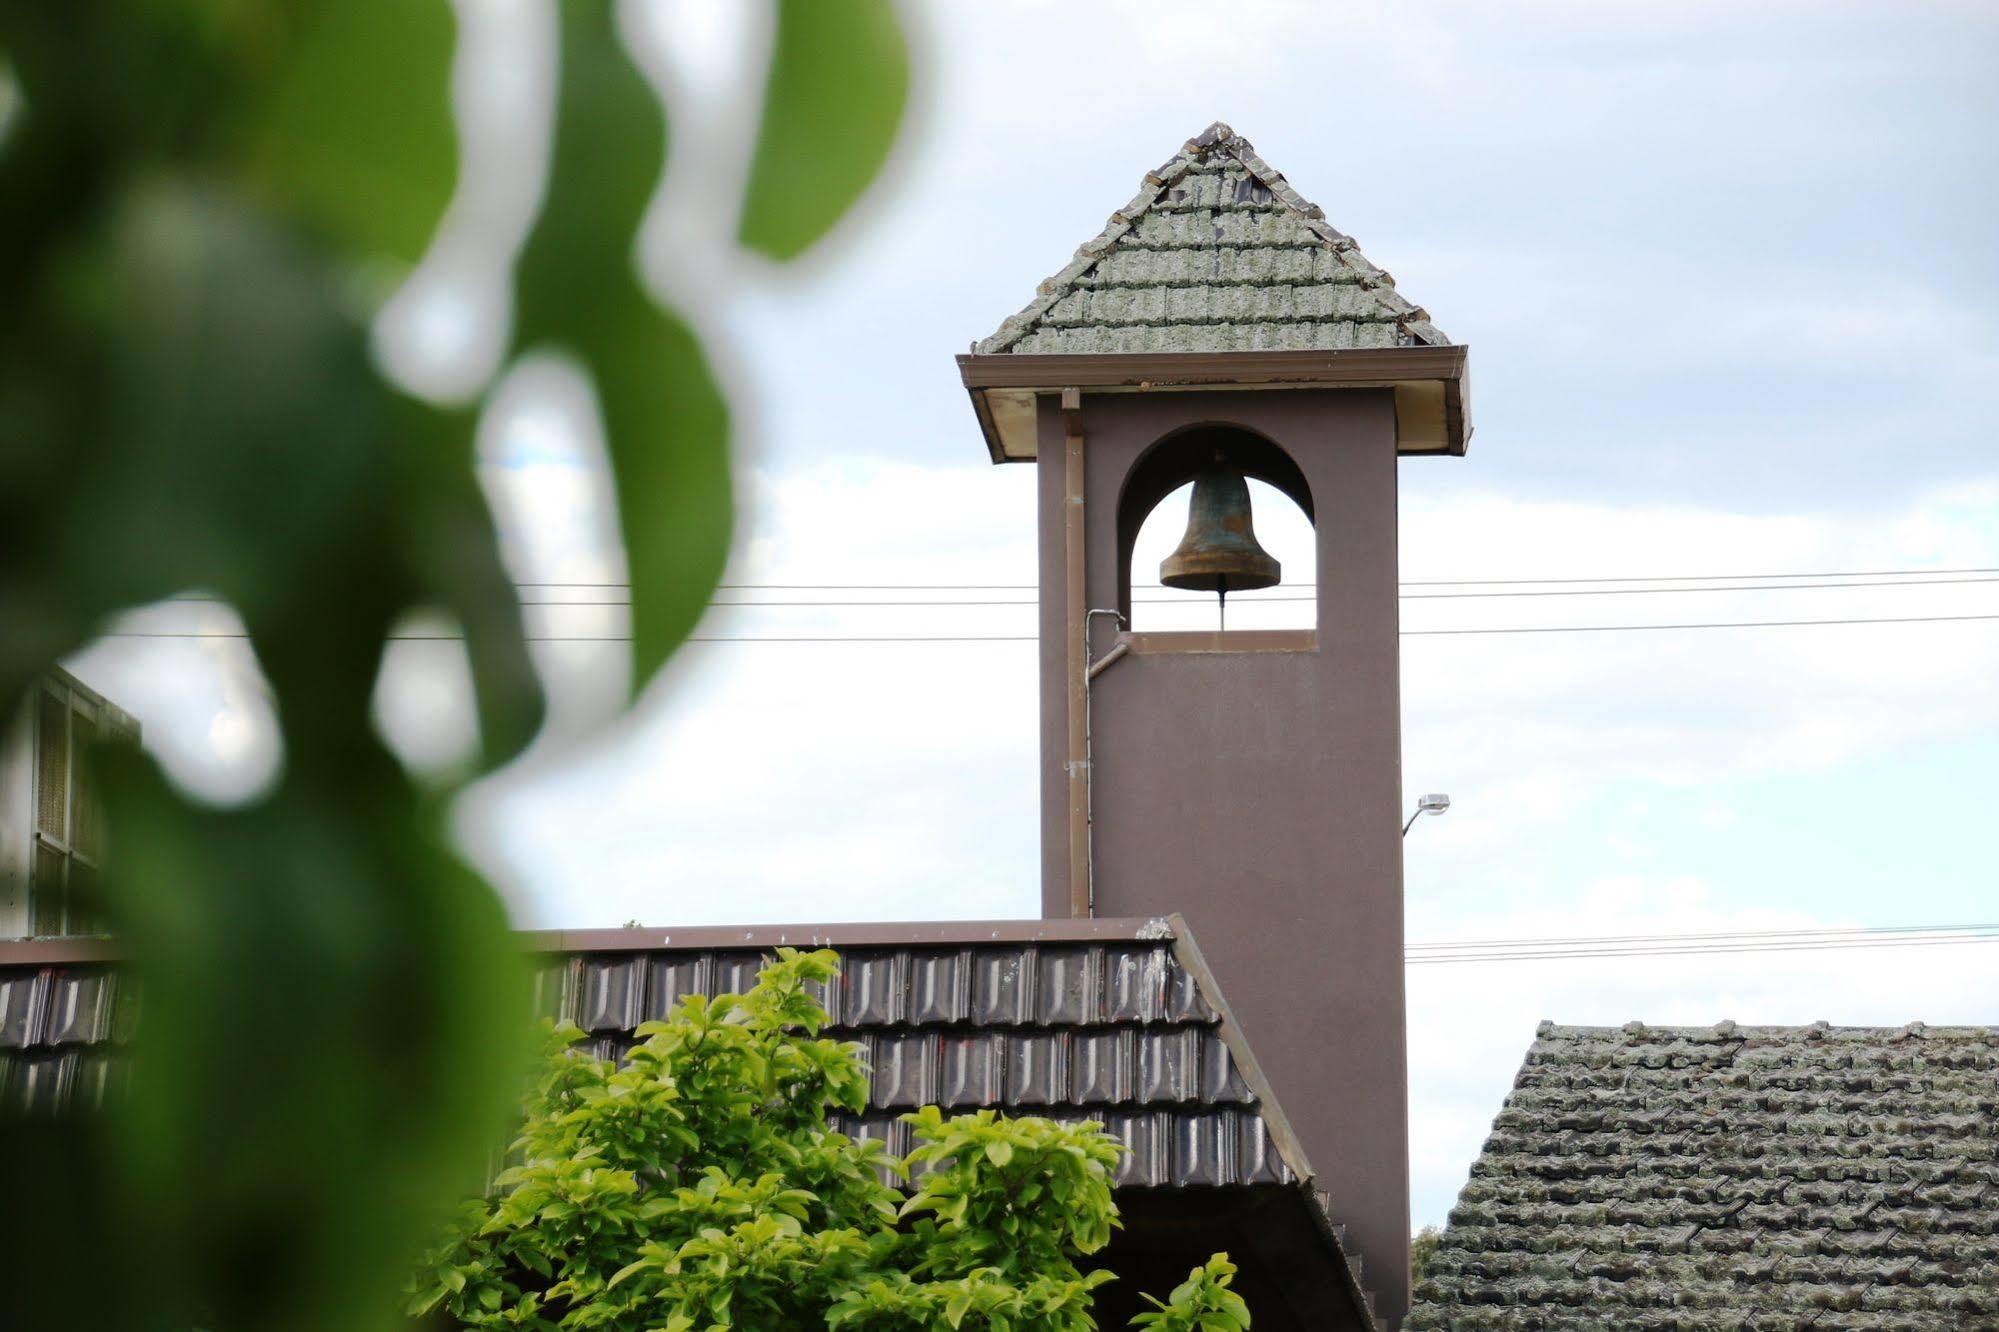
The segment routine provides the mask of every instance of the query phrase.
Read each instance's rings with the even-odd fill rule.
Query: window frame
[[[94,881],[102,871],[102,846],[85,848],[78,845],[79,814],[85,801],[99,799],[86,765],[89,745],[114,740],[137,740],[139,729],[135,720],[66,672],[53,672],[36,684],[28,740],[31,756],[31,819],[27,873],[27,926],[31,937],[74,937],[103,933],[93,905],[82,900],[79,881]],[[48,787],[54,779],[46,769],[52,752],[44,743],[44,728],[53,715],[61,717],[61,828],[53,831],[44,826],[43,811]],[[95,840],[102,838],[103,820],[101,808],[94,814]],[[79,720],[91,729],[80,752],[78,742]]]

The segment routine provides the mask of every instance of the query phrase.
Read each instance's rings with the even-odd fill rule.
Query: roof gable
[[[1308,350],[1448,345],[1449,339],[1395,289],[1393,278],[1367,260],[1353,239],[1336,230],[1239,136],[1219,122],[1189,141],[1176,156],[1145,178],[1142,188],[1064,268],[1041,284],[1036,299],[973,348],[976,353],[1122,353]]]
[[[1635,1022],[1622,1029],[1542,1026],[1419,1288],[1407,1329],[1702,1329],[1999,1327],[1999,1029],[1784,1027],[1649,1028]]]

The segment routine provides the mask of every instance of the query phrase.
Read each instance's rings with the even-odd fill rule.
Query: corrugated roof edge
[[[1707,1026],[1673,1025],[1651,1025],[1635,1021],[1618,1026],[1563,1025],[1544,1020],[1537,1026],[1536,1039],[1559,1039],[1572,1038],[1613,1039],[1621,1037],[1664,1038],[1697,1042],[1730,1040],[1835,1038],[1860,1036],[1889,1039],[1934,1037],[1949,1038],[1982,1038],[1999,1040],[1999,1028],[1977,1025],[1935,1026],[1916,1020],[1898,1026],[1886,1025],[1836,1025],[1823,1020],[1807,1024],[1773,1025],[1741,1025],[1729,1019]]]
[[[719,948],[919,946],[964,946],[984,943],[1085,942],[1174,939],[1185,932],[1185,923],[1177,916],[1140,918],[899,922],[863,922],[742,926],[644,927],[586,930],[530,931],[522,935],[531,951],[564,953]]]
[[[1220,1019],[1217,1031],[1255,1098],[1279,1155],[1308,1193],[1316,1189],[1313,1171],[1296,1134],[1229,1005],[1225,993],[1181,917],[1177,913],[1166,919],[1173,931],[1172,951],[1178,963],[1190,974]]]
[[[1374,1303],[1355,1258],[1347,1252],[1343,1227],[1334,1221],[1330,1204],[1322,1195],[1304,1149],[1226,999],[1226,995],[1181,916],[1176,913],[1165,920],[1173,931],[1172,949],[1176,960],[1194,979],[1220,1018],[1217,1031],[1254,1096],[1274,1146],[1295,1178],[1294,1184],[1322,1240],[1338,1255],[1347,1291],[1355,1306],[1372,1318]]]

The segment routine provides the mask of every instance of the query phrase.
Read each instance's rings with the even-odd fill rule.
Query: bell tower
[[[1397,462],[1402,455],[1462,455],[1468,435],[1464,352],[1225,124],[1190,139],[1022,309],[958,361],[993,459],[1038,467],[1040,700],[1043,914],[1050,917],[1184,915],[1285,1110],[1337,1221],[1346,1226],[1390,1326],[1406,1311],[1408,1216],[1397,580]],[[1163,499],[1191,481],[1188,535],[1159,572],[1165,585],[1226,593],[1282,584],[1313,591],[1315,629],[1132,633],[1133,550],[1141,523]],[[1263,481],[1297,503],[1314,531],[1312,568],[1281,567],[1255,542],[1245,478]]]

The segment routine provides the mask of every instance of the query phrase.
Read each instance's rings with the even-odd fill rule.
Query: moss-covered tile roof
[[[1188,142],[1176,156],[1146,177],[1138,195],[1113,214],[1103,232],[1083,244],[1070,264],[1041,284],[1035,300],[974,347],[975,353],[1110,353],[1312,350],[1447,344],[1449,339],[1395,289],[1393,278],[1367,260],[1351,237],[1336,230],[1239,136],[1219,122]]]
[[[1406,1325],[1407,1332],[1603,1328],[1730,1332],[1809,1328],[1969,1332],[1999,1329],[1999,1028],[1740,1027],[1726,1022],[1711,1028],[1542,1027],[1454,1211]]]

